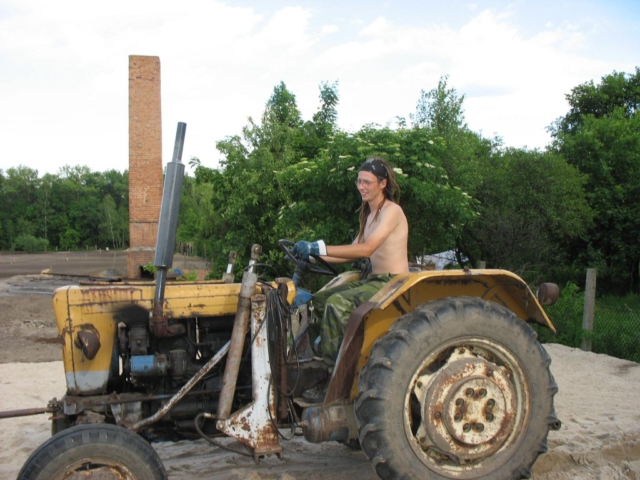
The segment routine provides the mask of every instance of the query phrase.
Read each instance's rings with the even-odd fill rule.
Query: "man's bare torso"
[[[371,256],[372,270],[373,274],[389,273],[394,274],[408,272],[407,248],[408,232],[408,223],[405,215],[400,206],[390,201],[386,201],[381,209],[378,219],[374,221],[376,211],[370,213],[367,222],[365,229],[364,236],[364,241],[384,222],[392,222],[392,230],[386,239],[376,250]]]

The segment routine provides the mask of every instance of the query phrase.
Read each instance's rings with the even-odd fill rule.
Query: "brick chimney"
[[[143,266],[154,261],[155,249],[163,186],[160,69],[160,58],[155,56],[133,56],[129,56],[129,206],[130,228],[130,246],[127,259],[127,278],[132,279],[141,279],[144,273]]]

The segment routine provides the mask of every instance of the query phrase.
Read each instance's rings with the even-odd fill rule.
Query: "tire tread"
[[[544,423],[545,431],[536,434],[544,436],[527,455],[521,455],[521,464],[512,469],[512,478],[531,478],[531,467],[540,453],[547,451],[547,442],[548,426],[557,421],[553,407],[553,396],[558,390],[554,379],[548,369],[552,359],[538,342],[535,331],[508,309],[500,305],[473,297],[457,297],[443,299],[419,306],[416,310],[398,319],[384,336],[379,339],[372,348],[369,361],[359,376],[359,396],[356,400],[355,406],[361,445],[377,474],[384,479],[414,478],[418,473],[394,461],[394,437],[388,433],[387,398],[382,392],[394,391],[390,384],[403,366],[399,362],[405,349],[414,346],[453,316],[463,325],[470,329],[474,314],[480,313],[485,316],[498,316],[503,318],[507,327],[527,342],[536,346],[532,351],[539,362],[533,368],[547,370],[549,380],[545,390],[551,400],[548,414]],[[419,474],[421,478],[443,478],[426,468]],[[386,375],[380,375],[382,369]],[[398,395],[397,391],[392,395]]]
[[[101,456],[106,457],[110,455],[115,460],[119,460],[118,454],[125,454],[137,464],[135,468],[139,468],[142,473],[139,480],[165,480],[167,475],[160,459],[154,449],[143,439],[139,436],[122,427],[109,424],[90,424],[76,426],[62,431],[53,436],[35,450],[26,461],[18,475],[17,480],[49,480],[59,467],[55,467],[62,462],[72,463],[74,454],[80,449],[91,445],[100,447]]]

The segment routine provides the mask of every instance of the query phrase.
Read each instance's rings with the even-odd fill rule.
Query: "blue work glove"
[[[309,255],[327,255],[327,249],[324,240],[319,240],[314,242],[298,241],[294,246],[292,251],[295,256],[305,261],[309,261]]]

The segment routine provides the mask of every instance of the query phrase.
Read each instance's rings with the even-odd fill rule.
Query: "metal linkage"
[[[222,419],[228,418],[230,414],[244,346],[251,310],[251,297],[255,293],[257,281],[257,276],[254,265],[258,261],[261,251],[261,247],[257,244],[252,247],[251,254],[251,258],[248,270],[244,272],[240,291],[238,299],[238,306],[232,332],[231,343],[229,354],[222,381],[222,388],[218,405],[217,418]]]

